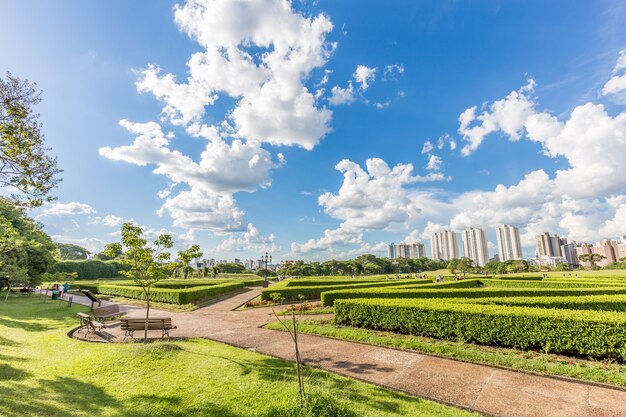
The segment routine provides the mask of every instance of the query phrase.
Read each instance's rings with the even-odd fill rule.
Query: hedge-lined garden
[[[263,299],[270,299],[272,293],[278,293],[287,300],[294,300],[303,295],[307,298],[320,298],[322,307],[334,307],[335,324],[448,340],[472,342],[486,345],[526,350],[531,349],[560,354],[626,362],[626,276],[602,276],[574,278],[525,276],[515,279],[486,276],[434,284],[431,279],[375,280],[324,279],[294,280],[280,283],[263,291]]]
[[[593,358],[609,358],[621,361],[626,360],[626,315],[614,312],[540,308],[481,304],[457,303],[442,304],[437,300],[366,299],[335,300],[335,322],[339,324],[425,336],[449,340],[464,340],[477,343],[526,349],[538,349],[548,352],[586,356]]]
[[[179,305],[192,303],[198,300],[238,290],[243,288],[251,283],[256,284],[252,279],[249,283],[244,280],[198,280],[197,284],[187,283],[183,284],[179,282],[181,280],[165,280],[157,283],[150,291],[152,301]],[[119,281],[114,284],[79,284],[79,288],[99,294],[137,299],[145,299],[143,289],[132,281]]]

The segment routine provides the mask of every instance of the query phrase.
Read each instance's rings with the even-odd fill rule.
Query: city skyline
[[[498,251],[497,226],[516,225],[523,258],[534,255],[537,235],[547,231],[577,242],[595,242],[626,235],[626,30],[626,6],[623,2],[433,3],[398,2],[394,8],[379,2],[283,1],[267,0],[250,4],[217,0],[101,3],[21,1],[0,3],[3,24],[0,28],[0,69],[38,83],[44,94],[37,108],[51,154],[58,157],[63,180],[53,194],[59,199],[29,212],[56,241],[79,244],[94,252],[119,239],[121,222],[135,221],[151,236],[163,231],[173,234],[177,250],[196,243],[214,259],[254,259],[269,250],[278,259],[349,259],[364,253],[387,255],[389,242],[424,242],[426,254],[431,253],[430,236],[441,230],[483,229],[490,254]]]

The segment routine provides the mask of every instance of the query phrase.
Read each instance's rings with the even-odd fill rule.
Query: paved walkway
[[[496,416],[541,417],[626,416],[626,391],[565,380],[536,376],[482,365],[472,364],[415,353],[302,334],[299,338],[300,351],[305,364],[414,395]],[[260,328],[274,319],[269,308],[252,309],[240,311],[232,311],[261,292],[257,288],[193,312],[179,313],[158,312],[173,317],[178,329],[171,331],[172,337],[203,337],[287,360],[294,360],[293,344],[288,333]],[[132,315],[141,315],[141,309],[133,309]],[[75,296],[74,302],[82,302],[81,297]],[[119,327],[109,330],[114,334],[119,331]]]

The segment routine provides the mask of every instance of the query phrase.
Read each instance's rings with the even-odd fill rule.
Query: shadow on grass
[[[13,367],[7,364],[0,364],[0,381],[16,381],[25,379],[32,376],[30,372]],[[9,358],[12,360],[14,358]]]
[[[50,380],[42,379],[29,381],[29,385],[19,384],[10,384],[2,387],[3,401],[0,402],[0,415],[8,417],[16,417],[40,415],[49,417],[54,416],[66,416],[79,414],[87,416],[94,416],[101,415],[106,407],[119,407],[119,402],[100,387],[68,377],[61,377]]]
[[[324,390],[354,402],[361,403],[372,409],[376,409],[387,412],[400,412],[397,401],[404,397],[404,394],[386,390],[375,390],[374,386],[370,385],[370,389],[363,389],[361,383],[348,377],[338,376],[326,371],[318,369],[319,365],[315,364],[316,368],[304,366],[305,384],[309,389],[313,388]],[[280,359],[268,357],[264,355],[260,358],[235,360],[229,357],[195,352],[182,348],[187,353],[220,359],[238,365],[241,369],[241,376],[253,375],[273,385],[279,385],[288,387],[291,382],[296,396],[297,388],[295,363]],[[360,373],[372,372],[375,366],[367,364],[359,364],[336,362],[337,367],[343,366],[362,371]],[[383,372],[392,372],[390,368],[382,368]],[[416,403],[423,401],[415,398]]]

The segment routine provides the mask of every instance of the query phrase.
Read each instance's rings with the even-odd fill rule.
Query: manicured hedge
[[[607,283],[585,281],[571,282],[541,281],[513,280],[484,279],[480,281],[488,287],[511,288],[596,288],[600,286],[607,286]],[[615,286],[623,285],[621,284],[616,284]]]
[[[151,290],[151,300],[154,301],[175,304],[188,304],[200,299],[236,290],[244,287],[244,283],[239,282],[226,283],[207,286],[199,286],[183,289],[158,288],[154,287]],[[144,293],[141,287],[135,286],[105,285],[87,285],[80,288],[87,289],[95,293],[139,299],[144,299]]]
[[[323,306],[333,306],[335,301],[339,299],[375,298],[386,299],[404,299],[411,298],[415,299],[438,298],[465,298],[539,296],[561,296],[626,294],[626,287],[604,287],[582,288],[481,288],[467,289],[463,288],[455,289],[444,288],[438,289],[428,285],[429,289],[387,289],[383,288],[349,289],[326,291],[321,294],[321,301]]]
[[[325,286],[346,285],[364,283],[381,282],[381,279],[376,280],[366,279],[363,280],[359,279],[290,279],[283,282],[286,282],[286,287],[290,287],[319,286]]]
[[[377,287],[394,287],[412,284],[413,285],[421,283],[432,283],[432,280],[391,280],[389,281],[379,281],[363,283],[353,283],[349,285],[335,285],[331,286],[327,285],[317,286],[288,287],[282,283],[274,285],[261,291],[261,300],[270,300],[273,293],[279,293],[288,301],[297,300],[300,294],[309,299],[319,299],[322,292],[330,288],[337,289],[353,289]]]
[[[483,304],[490,305],[519,306],[562,309],[577,310],[616,311],[626,312],[626,295],[622,295],[561,296],[539,297],[511,297],[479,298],[475,299],[463,298],[446,299],[445,304],[460,303]]]
[[[461,339],[482,344],[528,349],[535,349],[564,354],[581,355],[593,358],[610,358],[622,361],[626,360],[626,315],[612,312],[580,311],[507,306],[465,304],[444,304],[422,300],[376,299],[360,299],[348,300],[342,299],[335,302],[335,320],[339,324],[453,340]]]

